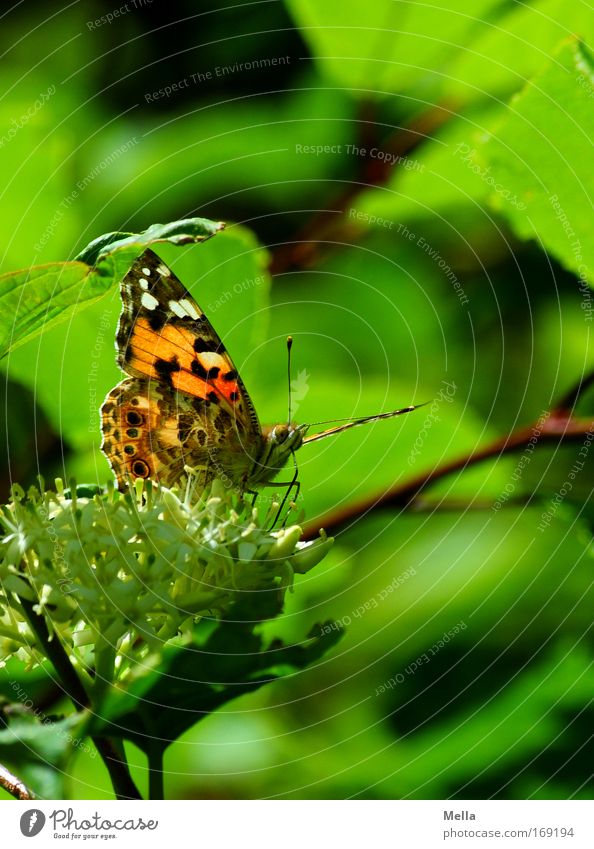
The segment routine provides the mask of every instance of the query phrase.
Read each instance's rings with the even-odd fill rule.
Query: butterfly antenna
[[[287,338],[287,368],[288,390],[288,415],[287,424],[290,425],[292,416],[292,398],[291,375],[291,352],[293,341],[293,337],[289,336]]]
[[[413,405],[400,409],[396,410],[355,419],[339,419],[320,422],[315,422],[308,425],[310,427],[339,422],[345,422],[329,429],[304,438],[303,444],[307,444],[337,433],[343,432],[351,428],[372,422],[388,419],[408,413],[426,405],[429,401],[418,405]]]
[[[414,411],[432,402],[423,402],[417,405],[412,405],[398,410],[357,418],[348,417],[307,423],[309,427],[346,422],[354,426],[359,424],[363,424],[371,421],[394,417],[405,413]]]

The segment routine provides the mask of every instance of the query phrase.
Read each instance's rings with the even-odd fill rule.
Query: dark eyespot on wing
[[[148,464],[143,460],[136,460],[132,465],[132,470],[133,474],[137,477],[145,478],[149,477],[150,473],[150,468]]]
[[[238,375],[237,371],[233,370],[232,370],[222,375],[223,380],[230,382],[238,379]]]

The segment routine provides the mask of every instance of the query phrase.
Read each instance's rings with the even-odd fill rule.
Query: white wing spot
[[[168,303],[170,310],[176,315],[181,318],[187,317],[187,313],[182,306],[180,302],[171,299]]]
[[[149,281],[144,278],[140,277],[139,280],[140,287],[145,291],[147,291],[149,286]]]
[[[145,268],[142,268],[142,273],[146,276],[150,276],[151,272],[151,269],[147,267],[143,267]]]
[[[197,320],[200,316],[200,314],[193,303],[187,299],[183,299],[179,301],[180,305],[192,319]]]
[[[159,303],[158,299],[151,294],[147,292],[143,292],[141,299],[142,306],[149,310],[153,310],[157,307]]]
[[[195,320],[199,319],[199,313],[194,305],[187,299],[183,299],[179,301],[171,300],[168,303],[170,310],[176,315],[181,318],[185,318],[189,317]]]
[[[166,265],[162,264],[158,266],[157,267],[157,272],[163,276],[168,278],[171,274],[170,270]]]

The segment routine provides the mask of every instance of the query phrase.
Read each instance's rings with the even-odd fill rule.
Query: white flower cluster
[[[322,534],[315,542],[300,543],[301,529],[296,525],[275,531],[265,529],[270,516],[260,518],[256,509],[248,507],[215,480],[210,490],[194,500],[189,485],[184,493],[148,485],[121,495],[111,487],[107,493],[80,497],[73,486],[71,496],[57,480],[55,492],[33,489],[27,493],[14,486],[11,502],[0,510],[0,663],[13,655],[34,664],[45,660],[22,602],[44,617],[50,634],[58,638],[79,670],[99,670],[111,681],[121,680],[142,659],[161,650],[167,641],[183,642],[188,639],[197,617],[222,615],[244,593],[267,591],[279,594],[279,608],[287,588],[291,586],[295,572],[304,573],[321,561],[333,541]]]

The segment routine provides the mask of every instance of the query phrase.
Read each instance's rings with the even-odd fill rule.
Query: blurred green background
[[[410,0],[377,0],[364,8],[353,0],[268,0],[235,6],[134,0],[116,8],[107,1],[63,6],[30,2],[3,17],[0,117],[2,272],[72,257],[98,234],[193,216],[226,221],[228,230],[202,245],[161,251],[209,315],[244,377],[262,421],[284,420],[287,399],[285,337],[294,335],[295,420],[306,422],[368,414],[437,398],[435,406],[306,447],[299,454],[303,512],[310,523],[538,420],[592,365],[593,198],[594,72],[587,45],[594,40],[594,16],[587,2],[488,0],[428,5]],[[332,616],[347,626],[343,640],[317,667],[266,687],[207,719],[166,752],[167,793],[170,798],[592,798],[593,699],[591,450],[579,440],[505,456],[454,474],[426,492],[420,510],[373,511],[349,525],[322,566],[297,582],[284,617],[268,626],[270,633],[300,640],[311,625]],[[13,480],[28,485],[39,474],[105,483],[110,471],[99,450],[98,404],[119,378],[112,344],[121,302],[116,290],[10,355],[3,365],[2,497]],[[98,760],[79,752],[66,785],[72,798],[111,798],[107,776]],[[578,456],[584,463],[566,496],[555,500]],[[140,786],[146,786],[145,762],[131,750]],[[586,418],[594,410],[592,394],[584,393],[578,411]]]

